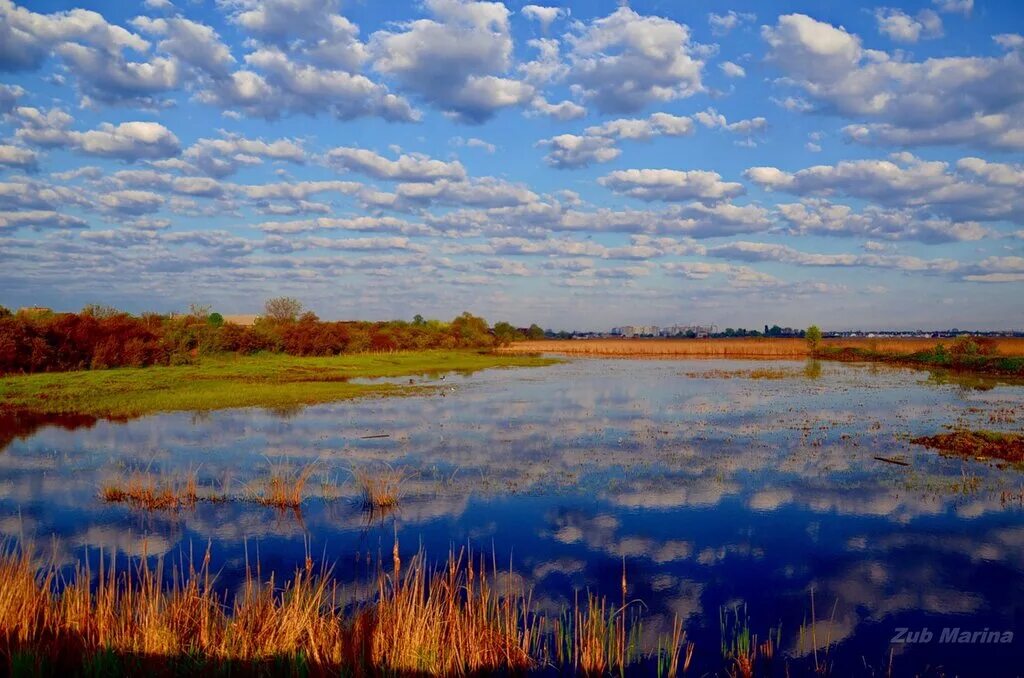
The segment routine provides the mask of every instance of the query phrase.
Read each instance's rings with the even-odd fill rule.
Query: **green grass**
[[[498,354],[467,350],[447,351],[438,350],[379,354],[362,354],[327,357],[299,357],[280,354],[259,354],[251,357],[232,354],[203,357],[191,365],[34,374],[0,378],[0,408],[24,409],[45,413],[76,413],[104,417],[127,417],[165,411],[199,411],[238,407],[285,408],[367,396],[396,395],[423,392],[425,385],[351,383],[352,378],[403,377],[450,372],[468,372],[497,367],[544,366],[558,361],[549,358]]]

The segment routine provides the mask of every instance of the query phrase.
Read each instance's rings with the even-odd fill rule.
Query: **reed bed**
[[[507,353],[552,353],[569,355],[650,358],[657,357],[798,359],[808,357],[811,353],[805,340],[793,338],[646,339],[627,339],[542,340],[517,342],[495,350]],[[908,338],[868,338],[826,339],[821,342],[821,349],[857,348],[880,353],[909,354],[933,348],[940,343],[949,346],[954,339]],[[995,338],[997,353],[1006,356],[1024,356],[1024,338]]]
[[[530,592],[486,563],[486,559],[452,552],[442,566],[431,569],[421,551],[403,568],[396,540],[389,572],[380,568],[373,600],[346,606],[329,568],[315,568],[309,556],[289,581],[279,583],[247,565],[245,582],[232,600],[218,593],[208,551],[200,564],[173,566],[168,578],[161,559],[151,566],[145,556],[121,571],[101,560],[98,573],[80,565],[66,578],[55,566],[38,566],[29,551],[7,544],[0,547],[0,674],[55,675],[205,675],[211,673],[245,675],[437,675],[454,676],[519,673],[552,666],[584,675],[624,672],[629,664],[642,658],[656,660],[660,675],[669,678],[687,670],[693,651],[677,618],[671,635],[659,644],[657,658],[638,652],[639,624],[625,607],[610,610],[606,600],[593,596],[552,624],[535,610]]]

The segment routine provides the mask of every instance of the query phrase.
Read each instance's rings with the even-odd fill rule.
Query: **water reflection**
[[[912,370],[811,361],[770,363],[783,377],[752,377],[750,363],[722,361],[652,361],[582,360],[549,368],[493,371],[447,378],[447,394],[358,401],[277,413],[258,409],[156,416],[129,422],[72,420],[39,422],[14,414],[0,423],[7,449],[0,457],[0,533],[32,537],[59,562],[75,562],[90,548],[126,555],[171,554],[211,543],[216,566],[228,588],[242,575],[246,548],[258,551],[265,570],[289,571],[304,558],[307,540],[345,582],[362,581],[369,557],[388,552],[397,533],[405,552],[422,547],[441,559],[452,545],[470,544],[511,565],[513,574],[534,585],[539,605],[557,614],[580,588],[616,593],[625,559],[631,596],[643,600],[648,610],[645,635],[666,630],[676,614],[699,647],[696,670],[718,670],[719,608],[746,601],[755,633],[782,624],[784,646],[793,656],[810,650],[797,642],[811,587],[830,614],[828,634],[842,642],[835,657],[857,666],[886,666],[894,626],[919,625],[1023,629],[1024,509],[1005,497],[1024,490],[1024,473],[941,457],[906,441],[951,425],[1014,430],[1024,402],[1024,388],[996,383],[982,390],[927,378]],[[228,478],[234,500],[171,512],[147,512],[99,501],[99,486],[134,469],[173,476],[194,469],[201,485],[218,486]],[[300,515],[247,501],[245,488],[262,482],[271,464],[316,465]],[[367,514],[351,471],[384,464],[408,473],[395,511]],[[952,672],[976,666],[978,647],[909,648],[894,661],[905,670],[940,663]],[[1020,645],[984,649],[989,660],[1019,667]],[[904,459],[907,468],[878,462],[875,456]]]

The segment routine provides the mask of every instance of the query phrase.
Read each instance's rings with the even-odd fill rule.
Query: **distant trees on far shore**
[[[187,314],[129,314],[107,306],[89,305],[77,313],[57,313],[41,308],[23,309],[15,314],[0,305],[0,373],[36,372],[186,364],[203,355],[227,352],[242,354],[277,352],[303,356],[326,356],[349,353],[434,349],[489,348],[528,338],[543,338],[544,331],[537,325],[522,329],[500,321],[492,328],[484,319],[466,312],[448,322],[428,320],[418,315],[411,321],[322,321],[295,299],[282,297],[266,301],[265,313],[249,325],[234,324],[207,307],[193,305]]]

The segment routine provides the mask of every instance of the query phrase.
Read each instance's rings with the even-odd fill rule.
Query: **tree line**
[[[517,328],[505,321],[490,326],[484,319],[466,312],[448,322],[425,319],[418,314],[412,321],[322,321],[294,298],[280,297],[266,301],[264,312],[250,327],[225,321],[223,316],[204,306],[192,306],[187,314],[130,314],[107,306],[89,305],[77,313],[57,313],[44,309],[26,309],[13,313],[0,305],[0,373],[21,373],[186,364],[194,362],[199,356],[218,353],[250,354],[268,352],[305,356],[325,356],[352,353],[434,349],[489,348],[528,338],[543,338],[545,332],[535,324],[527,328]]]

